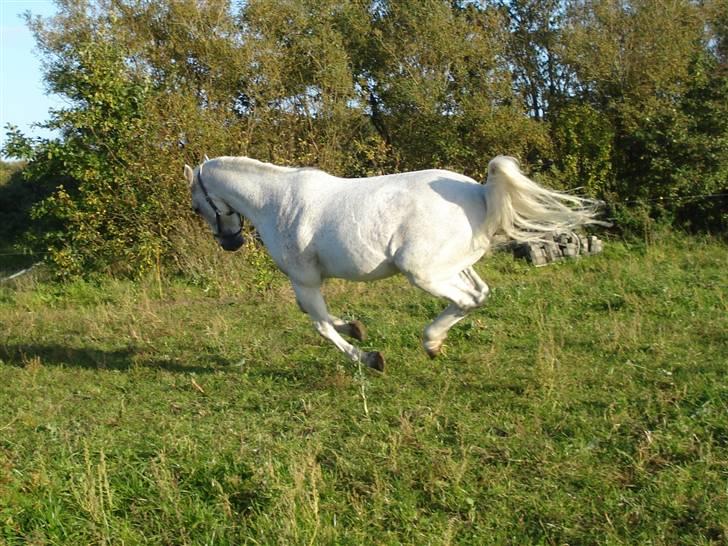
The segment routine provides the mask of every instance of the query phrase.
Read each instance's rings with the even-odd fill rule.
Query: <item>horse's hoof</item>
[[[377,351],[374,351],[365,353],[364,358],[364,362],[368,367],[376,370],[382,372],[384,371],[384,359],[381,353]]]
[[[349,331],[350,336],[355,339],[359,341],[365,341],[366,337],[366,329],[364,325],[358,320],[353,321],[348,323]]]
[[[428,356],[432,359],[436,358],[441,352],[442,343],[434,344],[428,344],[426,341],[423,346]]]

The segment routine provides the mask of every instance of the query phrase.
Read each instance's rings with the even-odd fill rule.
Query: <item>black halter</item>
[[[223,214],[211,198],[203,182],[202,175],[202,164],[200,167],[198,174],[198,182],[206,201],[215,213],[217,232],[218,237],[232,238],[240,235],[242,231],[242,218],[239,214],[240,223],[240,227],[235,233],[227,234],[223,234],[221,220],[221,216],[230,216],[238,213],[231,209],[228,213]]]

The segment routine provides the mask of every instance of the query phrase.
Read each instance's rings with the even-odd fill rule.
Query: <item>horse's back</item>
[[[312,217],[312,244],[326,276],[366,279],[379,278],[395,273],[400,269],[417,268],[429,260],[458,261],[462,255],[473,255],[473,237],[484,221],[485,211],[482,186],[468,177],[447,171],[430,170],[360,179],[343,179],[325,176],[310,182],[311,186],[303,190],[309,193],[317,183],[323,185],[316,192],[317,219]]]

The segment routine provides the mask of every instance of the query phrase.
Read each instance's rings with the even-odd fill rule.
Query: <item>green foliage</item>
[[[679,99],[664,101],[659,108],[635,111],[637,104],[622,104],[616,114],[622,123],[633,119],[630,131],[624,130],[615,135],[616,179],[612,192],[614,198],[633,204],[640,203],[652,218],[663,219],[689,228],[725,231],[727,223],[725,192],[728,188],[728,107],[728,79],[714,76],[718,67],[713,59],[696,59],[691,69],[691,77],[684,93]]]
[[[552,136],[555,147],[554,179],[578,182],[582,188],[582,192],[588,195],[611,195],[617,197],[613,190],[614,179],[612,158],[613,154],[614,134],[609,120],[588,104],[578,104],[574,103],[559,110],[558,115],[551,123]]]
[[[681,225],[721,231],[725,230],[724,200],[710,198],[694,197],[721,193],[726,189],[726,171],[728,163],[728,126],[725,122],[728,93],[725,64],[711,52],[707,43],[715,38],[705,33],[705,19],[709,12],[692,2],[682,1],[672,4],[668,11],[660,1],[641,0],[628,5],[600,1],[585,3],[575,2],[571,11],[565,45],[565,56],[579,82],[579,97],[593,106],[601,117],[587,141],[595,137],[602,140],[602,158],[609,154],[610,167],[600,194],[623,208],[636,204],[653,218],[677,221]],[[603,140],[608,133],[612,134],[611,144]]]
[[[239,4],[225,0],[160,2],[75,0],[58,2],[58,16],[48,20],[28,18],[44,60],[47,89],[65,97],[70,106],[54,112],[46,125],[61,134],[58,139],[31,141],[11,127],[4,154],[30,160],[24,176],[47,197],[35,206],[29,237],[35,251],[45,252],[61,277],[99,271],[131,275],[187,263],[183,256],[200,246],[177,236],[191,231],[180,165],[198,163],[204,155],[245,155],[278,163],[316,166],[342,176],[363,176],[428,167],[446,167],[483,179],[489,159],[498,152],[517,156],[559,188],[575,188],[618,205],[624,219],[642,214],[692,228],[725,231],[725,201],[692,196],[725,192],[728,146],[725,0],[704,2],[640,0],[627,4],[603,0],[518,0],[491,3],[430,0],[426,2],[290,1],[256,0]]]
[[[452,168],[482,177],[493,154],[506,152],[523,156],[544,147],[542,129],[524,115],[520,104],[511,102],[511,79],[501,60],[507,39],[503,22],[497,11],[488,8],[478,9],[474,5],[454,6],[445,2],[432,1],[415,3],[382,2],[366,33],[368,40],[358,47],[363,48],[357,61],[358,83],[371,110],[372,122],[381,136],[397,153],[399,169],[413,169],[435,166]]]
[[[72,99],[74,106],[54,112],[47,126],[61,131],[63,137],[31,143],[17,134],[12,137],[7,150],[28,153],[30,162],[24,174],[27,178],[47,183],[51,178],[56,188],[52,195],[34,205],[32,216],[43,227],[35,233],[35,246],[48,253],[49,259],[59,273],[66,275],[78,274],[86,270],[103,270],[130,273],[150,267],[160,250],[160,234],[154,230],[154,219],[160,216],[154,197],[160,193],[136,166],[148,143],[139,137],[144,133],[143,117],[147,107],[147,85],[128,70],[122,52],[102,34],[79,44],[69,44],[63,57],[56,60],[48,70],[53,90]]]

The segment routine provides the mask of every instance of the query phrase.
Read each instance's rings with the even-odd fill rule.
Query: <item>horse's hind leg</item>
[[[467,316],[469,310],[465,310],[453,303],[452,303],[443,311],[425,328],[423,336],[423,346],[429,357],[434,358],[440,353],[442,345],[447,336],[448,331],[458,322]]]
[[[365,352],[350,344],[342,338],[328,311],[319,286],[305,286],[294,283],[293,286],[298,303],[302,310],[308,314],[312,320],[315,328],[323,337],[329,340],[352,360],[356,362],[363,362],[369,367],[382,371],[384,367],[384,360],[380,352]],[[348,323],[339,320],[339,328],[348,327]]]
[[[457,275],[444,281],[434,282],[414,277],[410,279],[415,285],[436,296],[448,299],[452,302],[439,316],[424,329],[423,345],[428,355],[433,358],[438,354],[450,328],[465,317],[469,311],[484,304],[489,294],[489,289],[487,285],[472,268],[468,267]]]

